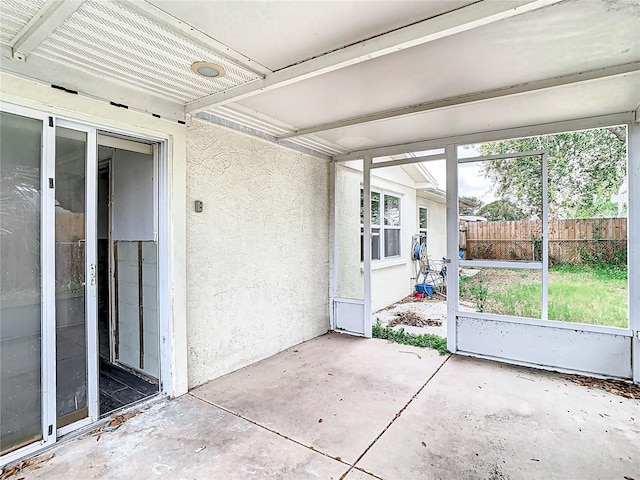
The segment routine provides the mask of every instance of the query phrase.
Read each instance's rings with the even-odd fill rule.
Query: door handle
[[[91,269],[90,267],[91,273],[90,272],[91,280],[90,278],[91,286],[95,286],[96,284],[96,266],[95,264],[91,264]]]

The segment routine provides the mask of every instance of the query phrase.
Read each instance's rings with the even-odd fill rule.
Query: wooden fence
[[[604,261],[609,263],[626,264],[627,218],[601,218],[603,219],[549,220],[549,255],[550,263],[581,263],[591,261]],[[467,259],[534,260],[540,260],[542,251],[542,223],[538,220],[530,221],[460,222],[460,246]]]

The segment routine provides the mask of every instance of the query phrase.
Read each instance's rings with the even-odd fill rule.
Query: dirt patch
[[[515,283],[519,283],[532,284],[541,282],[541,275],[539,270],[496,269],[491,269],[487,270],[481,270],[477,275],[470,277],[461,285],[460,294],[461,298],[473,302],[475,298],[471,291],[471,287],[476,284],[482,284],[487,287],[488,291],[492,293],[505,293],[509,286]]]
[[[398,305],[410,303],[416,303],[421,302],[425,299],[418,298],[413,296],[414,295],[410,295],[382,309],[383,310],[390,310],[394,308]]]
[[[398,325],[404,325],[417,327],[434,326],[438,327],[442,325],[442,321],[437,319],[425,318],[410,311],[405,311],[398,314],[388,322],[387,326],[392,327]]]
[[[434,292],[433,297],[427,297],[421,298],[410,295],[388,306],[383,308],[382,310],[391,310],[397,306],[402,304],[419,303],[434,301],[441,301],[442,299],[446,299],[446,295],[442,294],[438,292]]]
[[[640,400],[640,385],[625,382],[620,380],[606,379],[601,379],[590,377],[585,377],[577,375],[563,375],[565,379],[569,380],[573,383],[591,388],[603,390],[613,394],[621,396],[625,398]]]

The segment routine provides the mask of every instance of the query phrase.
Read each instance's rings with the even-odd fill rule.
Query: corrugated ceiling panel
[[[276,137],[279,135],[292,131],[293,127],[282,123],[275,119],[262,115],[257,112],[244,108],[238,105],[225,105],[209,109],[206,113],[228,121],[242,125],[263,133]],[[305,137],[294,137],[286,140],[287,142],[297,144],[328,155],[344,154],[347,150],[333,143],[314,135],[310,135]]]
[[[146,18],[118,3],[102,0],[98,1],[88,1],[37,48],[34,54],[92,73],[121,81],[174,101],[186,102],[242,84],[259,79],[257,75]],[[191,64],[197,61],[208,61],[219,65],[225,69],[225,76],[218,79],[210,79],[198,76],[190,70]]]
[[[15,37],[26,25],[31,18],[35,16],[40,9],[44,6],[46,0],[0,0],[0,42],[6,44],[10,44]]]

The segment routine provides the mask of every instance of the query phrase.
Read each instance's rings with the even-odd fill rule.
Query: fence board
[[[549,245],[550,259],[552,263],[565,262],[576,263],[599,260],[620,262],[626,256],[627,218],[606,218],[604,219],[580,219],[564,220],[550,219],[549,224]],[[461,246],[467,258],[513,260],[540,259],[542,223],[536,220],[515,222],[502,221],[496,222],[469,222],[466,227],[465,238],[466,244]]]

